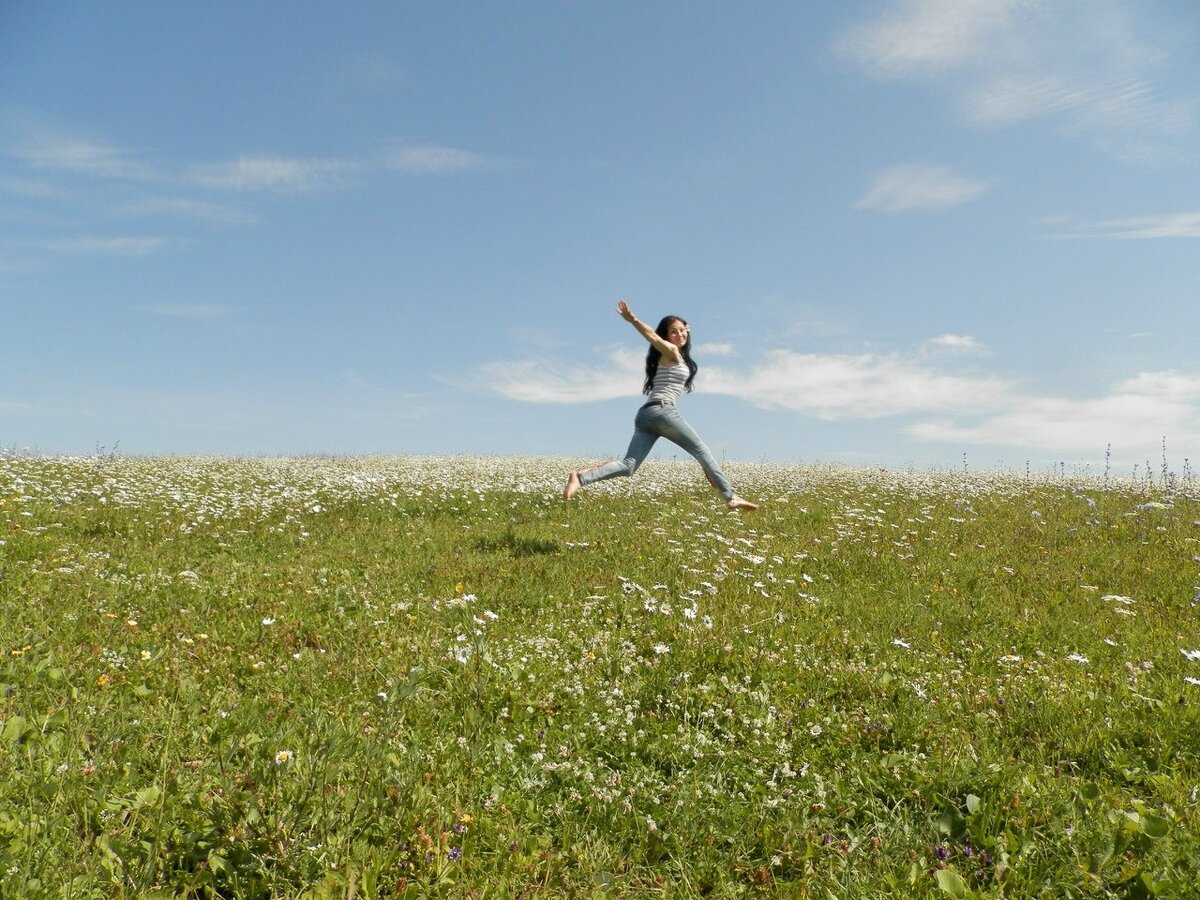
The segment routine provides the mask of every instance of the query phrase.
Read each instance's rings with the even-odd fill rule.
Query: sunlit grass
[[[728,513],[692,465],[652,461],[634,478],[592,487],[567,506],[557,496],[572,461],[510,458],[230,459],[29,458],[0,456],[0,896],[20,896],[593,896],[1031,897],[1194,896],[1200,888],[1197,787],[1200,783],[1200,507],[1193,482],[1163,473],[1139,478],[727,465],[740,492],[764,503],[757,514]]]

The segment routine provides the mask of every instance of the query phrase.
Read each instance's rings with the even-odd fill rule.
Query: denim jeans
[[[635,431],[624,457],[580,473],[580,484],[585,485],[619,476],[631,477],[646,458],[660,436],[668,439],[686,451],[698,461],[708,479],[727,501],[735,495],[731,485],[724,475],[711,452],[697,434],[672,405],[653,407],[641,407],[635,419]]]

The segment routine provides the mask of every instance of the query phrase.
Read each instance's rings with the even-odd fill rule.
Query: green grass
[[[729,464],[738,491],[764,503],[757,514],[728,513],[691,463],[650,462],[636,478],[585,488],[569,506],[557,498],[570,461],[526,459],[73,459],[3,456],[0,468],[0,897],[1013,897],[1194,897],[1200,890],[1200,683],[1200,636],[1200,505],[1190,478],[1127,479]]]

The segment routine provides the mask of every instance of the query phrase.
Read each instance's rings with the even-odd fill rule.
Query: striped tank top
[[[661,401],[666,405],[674,405],[677,399],[682,392],[690,373],[687,364],[682,363],[672,366],[659,366],[652,383],[652,388],[647,402],[656,400]]]

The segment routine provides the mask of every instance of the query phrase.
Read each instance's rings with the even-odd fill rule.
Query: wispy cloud
[[[234,309],[227,305],[217,304],[144,304],[137,307],[137,311],[151,315],[192,319],[209,319],[229,317]]]
[[[228,204],[203,199],[161,196],[144,198],[131,202],[120,210],[119,215],[131,217],[171,217],[189,219],[216,224],[252,224],[259,221],[258,216]]]
[[[3,124],[7,136],[0,151],[33,170],[61,175],[111,179],[143,185],[151,182],[171,189],[250,193],[293,194],[340,188],[354,184],[358,179],[389,172],[423,175],[449,174],[502,165],[505,160],[462,148],[433,143],[388,142],[380,151],[372,150],[345,157],[309,157],[285,154],[246,154],[223,160],[185,162],[173,165],[151,162],[147,155],[92,136],[86,136],[27,117],[6,116]],[[244,221],[230,209],[193,200],[143,201],[141,207],[152,213],[171,212],[216,221]],[[0,192],[44,197],[60,189],[54,184],[6,175],[0,183]],[[386,67],[381,64],[375,74],[383,78]]]
[[[520,326],[511,326],[506,329],[514,342],[528,346],[543,349],[557,349],[565,346],[569,343],[560,332],[544,327]]]
[[[1138,240],[1169,238],[1200,238],[1200,212],[1173,213],[1091,221],[1076,221],[1069,218],[1057,217],[1046,221],[1058,229],[1049,237],[1078,239],[1091,238]]]
[[[1004,126],[1040,117],[1057,122],[1069,130],[1090,134],[1106,147],[1127,158],[1145,158],[1163,154],[1159,144],[1195,127],[1196,97],[1165,97],[1157,82],[1160,71],[1172,62],[1167,48],[1174,35],[1143,36],[1150,30],[1138,5],[1124,0],[1061,0],[1051,3],[1035,0],[891,0],[880,13],[845,30],[835,40],[835,51],[870,76],[887,80],[921,78],[950,90],[966,120],[981,126]]]
[[[9,140],[7,150],[9,154],[34,169],[137,181],[152,181],[161,175],[136,152],[99,139],[72,134],[42,124],[26,121],[17,126],[18,136]]]
[[[1004,446],[1059,453],[1100,454],[1111,443],[1116,454],[1124,458],[1156,456],[1164,437],[1177,447],[1200,449],[1200,375],[1168,371],[1143,373],[1113,385],[1104,396],[1086,399],[1027,396],[1012,396],[1005,409],[972,422],[949,420],[916,423],[906,429],[909,435],[923,441],[959,444]]]
[[[155,236],[132,237],[128,236],[79,236],[66,238],[38,240],[25,242],[27,246],[49,252],[70,255],[93,255],[135,257],[151,255],[177,243],[177,239]]]
[[[44,180],[5,176],[0,176],[0,192],[8,195],[29,198],[47,198],[58,197],[62,195],[62,191]]]
[[[871,186],[856,204],[857,209],[878,210],[889,213],[945,210],[971,201],[982,195],[990,186],[988,182],[966,178],[943,166],[920,164],[906,164],[888,168],[877,173]]]
[[[278,156],[244,156],[229,161],[196,165],[190,170],[189,179],[199,185],[214,189],[244,192],[301,193],[346,185],[362,167],[360,163],[346,159],[301,158]]]
[[[411,174],[437,174],[475,169],[496,164],[497,160],[491,160],[478,153],[454,147],[430,144],[400,144],[390,147],[385,155],[385,166],[390,169]]]
[[[345,67],[342,80],[353,87],[364,90],[390,90],[404,86],[407,80],[404,70],[389,56],[376,52],[368,52],[352,58]]]

